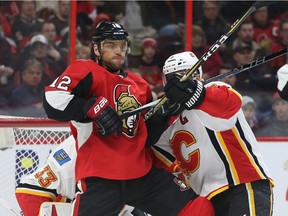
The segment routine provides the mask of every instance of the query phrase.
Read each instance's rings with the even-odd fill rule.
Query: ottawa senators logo
[[[123,85],[117,85],[115,89],[115,101],[117,109],[117,113],[120,115],[124,114],[124,113],[135,109],[139,107],[140,107],[140,103],[137,100],[135,96],[130,94],[129,87],[131,86]],[[127,136],[132,137],[136,134],[139,124],[139,122],[140,114],[136,114],[122,120],[123,122],[123,126],[122,132],[126,134]]]

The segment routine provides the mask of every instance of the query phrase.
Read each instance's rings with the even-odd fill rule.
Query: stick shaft
[[[205,81],[204,80],[204,85],[211,82],[216,81],[218,81],[222,79],[248,70],[258,66],[262,64],[266,63],[274,59],[287,53],[288,53],[288,47],[285,48],[267,56],[254,60],[251,62],[234,69],[233,70],[223,74],[220,74],[214,77],[210,78]],[[143,106],[128,112],[127,112],[119,117],[122,119],[124,119],[132,115],[137,114],[143,111],[154,107],[161,99],[157,99],[159,100],[154,101]],[[150,113],[147,115],[152,115],[153,113],[153,109],[152,109],[148,111]]]
[[[270,61],[271,60],[288,53],[288,47],[285,48],[274,53],[270,55],[259,58],[247,64],[241,66],[233,70],[223,74],[220,74],[214,77],[210,78],[205,81],[204,80],[204,85],[211,82],[216,81],[218,81],[222,79],[248,70],[263,64]]]
[[[238,19],[232,24],[231,28],[226,34],[221,36],[209,49],[206,53],[204,53],[201,57],[196,63],[180,80],[181,81],[185,81],[215,52],[217,51],[221,44],[223,44],[227,39],[240,25],[245,19],[259,8],[270,5],[271,4],[276,2],[274,1],[258,1],[253,4],[240,19]],[[155,102],[155,101],[145,105],[139,108],[132,111],[126,113],[120,116],[121,119],[124,119],[130,116],[141,112],[150,108],[153,108],[146,113],[145,118],[146,119],[150,118],[165,102],[167,99],[166,95],[165,96]],[[233,69],[235,74],[237,69]],[[218,78],[217,80],[224,78],[223,76],[222,78]],[[239,71],[238,73],[242,72],[243,71]]]
[[[256,2],[243,14],[241,18],[237,19],[232,25],[230,29],[227,33],[223,35],[211,46],[207,52],[203,54],[199,60],[196,63],[180,80],[180,82],[182,82],[186,80],[210,57],[213,53],[217,51],[221,44],[223,44],[227,39],[240,25],[244,20],[259,8],[265,6],[269,5],[274,2],[268,1],[259,1],[257,2]],[[165,96],[161,98],[161,100],[156,105],[153,109],[153,112],[151,111],[146,114],[145,118],[148,119],[152,115],[167,101],[167,97]]]

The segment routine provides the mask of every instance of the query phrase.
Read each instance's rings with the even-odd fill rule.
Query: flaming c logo
[[[140,107],[140,103],[137,100],[135,96],[130,93],[129,88],[131,86],[123,85],[117,85],[115,89],[115,101],[117,109],[117,113],[120,115],[124,114],[125,112],[133,110],[139,107]],[[123,128],[122,130],[127,136],[132,137],[136,134],[139,124],[139,118],[140,114],[136,114],[122,120],[123,122]]]

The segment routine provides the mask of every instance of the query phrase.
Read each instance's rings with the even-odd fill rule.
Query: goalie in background
[[[19,205],[24,215],[31,216],[64,216],[72,214],[72,206],[71,202],[75,196],[75,168],[76,154],[75,141],[72,135],[70,136],[50,154],[44,166],[38,169],[34,172],[22,178],[15,191],[16,197]],[[126,205],[118,216],[143,216],[146,214],[138,210]]]
[[[280,68],[277,72],[278,79],[278,83],[277,87],[278,93],[281,98],[285,100],[288,100],[288,64],[286,64]]]
[[[185,81],[179,82],[181,77],[199,61],[193,52],[184,52],[173,55],[167,59],[163,68],[163,80],[164,88],[168,101],[155,115],[165,115],[169,113],[175,115],[176,119],[162,135],[154,148],[155,155],[166,164],[172,164],[176,160],[194,191],[210,200],[214,206],[216,215],[257,215],[268,216],[272,215],[273,197],[273,182],[264,162],[255,137],[245,118],[241,108],[242,98],[240,94],[223,82],[211,82],[204,86],[202,82],[202,71],[201,67]],[[174,107],[180,107],[176,112]]]

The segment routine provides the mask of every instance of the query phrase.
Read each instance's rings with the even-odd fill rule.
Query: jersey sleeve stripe
[[[74,96],[69,93],[71,92],[59,91],[47,91],[49,92],[45,92],[45,96],[46,100],[49,104],[49,105],[55,109],[62,111],[64,111],[68,105],[71,100],[72,100]]]

